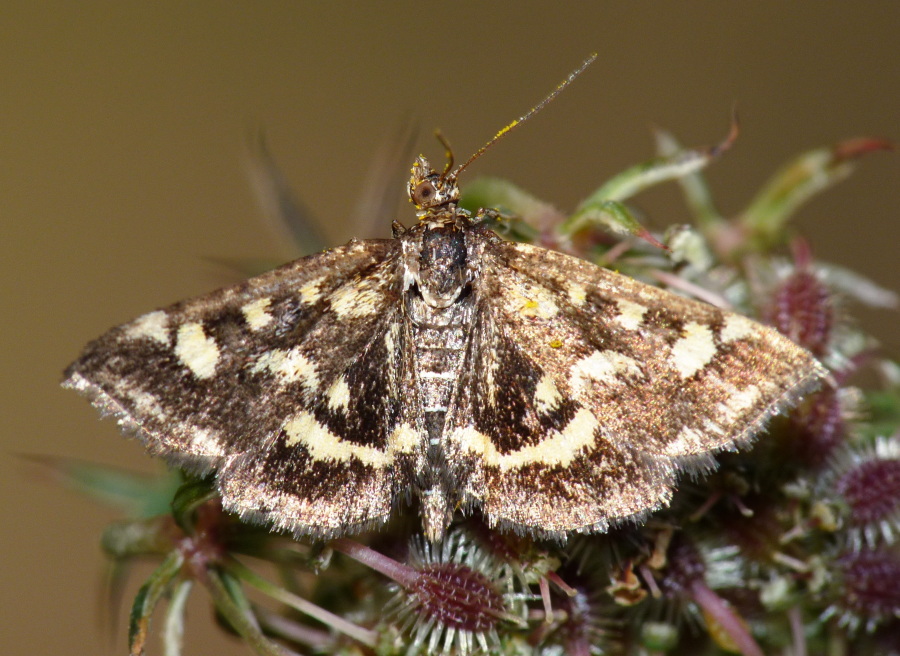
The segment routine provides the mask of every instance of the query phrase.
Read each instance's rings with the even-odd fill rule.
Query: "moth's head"
[[[455,169],[453,169],[454,160],[452,150],[448,142],[439,131],[434,134],[445,149],[447,160],[443,173],[439,173],[433,169],[426,158],[420,155],[413,164],[411,177],[408,184],[408,193],[410,201],[416,205],[420,219],[424,219],[430,214],[435,214],[432,210],[457,203],[460,195],[457,181],[459,174],[513,129],[519,126],[548,104],[588,66],[598,57],[595,52],[585,61],[547,96],[524,115],[508,124],[499,131],[467,160]]]
[[[411,170],[411,175],[408,185],[408,193],[410,201],[420,210],[429,210],[458,202],[459,198],[459,190],[456,180],[456,176],[445,169],[444,173],[439,173],[433,169],[427,159],[423,156],[419,156],[414,163]]]

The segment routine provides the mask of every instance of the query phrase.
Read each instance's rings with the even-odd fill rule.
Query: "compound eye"
[[[425,180],[418,183],[411,194],[411,198],[416,205],[420,207],[427,207],[430,205],[437,195],[437,190],[434,184],[427,180]]]

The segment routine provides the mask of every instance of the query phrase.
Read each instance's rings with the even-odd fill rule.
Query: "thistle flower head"
[[[565,649],[564,653],[579,656],[600,655],[609,653],[617,647],[618,622],[611,617],[613,611],[607,594],[597,582],[588,581],[583,584],[575,584],[576,594],[572,596],[564,595],[553,595],[553,608],[564,618],[561,623],[557,632],[557,638]]]
[[[497,626],[503,619],[511,617],[497,579],[497,568],[488,554],[476,546],[461,531],[449,534],[441,544],[434,545],[422,539],[415,540],[410,551],[410,564],[419,574],[411,584],[398,589],[392,602],[403,630],[409,630],[413,637],[406,653],[451,654],[466,655],[480,651],[487,652],[499,645]]]
[[[847,552],[837,559],[837,574],[841,582],[839,595],[822,615],[823,619],[838,617],[838,625],[854,633],[863,628],[870,633],[883,624],[890,623],[896,625],[900,616],[900,555],[894,550],[883,548]]]
[[[782,333],[817,356],[821,356],[826,352],[831,338],[834,321],[834,310],[831,292],[811,269],[810,264],[811,258],[808,247],[805,242],[799,241],[794,244],[795,270],[787,276],[773,293],[767,315],[770,322]]]
[[[532,637],[533,641],[539,634],[549,634],[548,645],[562,647],[562,653],[583,656],[618,653],[622,650],[622,622],[620,618],[620,608],[610,592],[610,578],[614,568],[615,559],[610,552],[610,539],[608,535],[575,538],[567,547],[566,560],[557,573],[547,575],[553,584],[548,586],[545,604],[549,602],[552,612],[544,625]]]
[[[894,543],[900,535],[900,435],[889,438],[879,438],[870,446],[863,448],[848,448],[836,459],[834,465],[834,479],[831,486],[848,507],[848,520],[852,548],[859,549],[863,546],[874,548],[881,542],[889,545]]]
[[[700,552],[693,543],[679,535],[673,539],[668,551],[666,567],[658,582],[660,590],[666,595],[672,597],[690,596],[690,590],[694,582],[705,577],[706,567]]]
[[[776,509],[769,498],[760,494],[754,494],[743,498],[743,512],[719,515],[726,541],[738,547],[742,556],[748,561],[757,563],[768,562],[773,554],[780,548],[781,539],[785,531],[785,527],[779,517]]]
[[[746,623],[727,600],[714,591],[709,585],[731,587],[742,580],[741,564],[736,547],[730,546],[714,548],[703,547],[682,532],[676,532],[666,544],[664,561],[657,560],[654,568],[655,578],[649,568],[655,559],[651,556],[646,563],[648,567],[642,570],[644,577],[654,590],[654,595],[663,602],[657,609],[659,618],[665,621],[656,623],[655,630],[642,633],[641,639],[648,648],[661,649],[665,645],[676,642],[680,623],[684,620],[696,626],[704,625],[709,638],[725,651],[747,654],[762,654],[747,629]]]
[[[822,467],[846,437],[848,411],[846,402],[851,395],[845,394],[845,390],[826,388],[816,394],[802,407],[791,413],[791,423],[794,429],[790,436],[791,441],[790,448],[792,458],[815,469]]]

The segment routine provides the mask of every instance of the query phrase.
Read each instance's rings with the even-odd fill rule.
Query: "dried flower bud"
[[[632,606],[638,604],[646,598],[648,593],[635,573],[632,567],[632,563],[628,562],[622,568],[622,569],[611,577],[611,582],[606,589],[607,593],[612,597],[616,604],[623,606]]]

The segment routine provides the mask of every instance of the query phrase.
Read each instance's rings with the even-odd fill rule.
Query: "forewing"
[[[151,313],[112,330],[88,346],[80,359],[68,368],[64,385],[85,393],[100,410],[117,416],[122,427],[141,438],[151,451],[198,473],[221,468],[220,481],[226,505],[295,528],[315,524],[330,511],[341,525],[367,524],[385,513],[395,489],[404,486],[391,450],[399,438],[410,453],[415,433],[399,431],[404,413],[397,379],[403,368],[385,366],[401,347],[397,339],[400,285],[397,242],[376,240],[356,243],[305,258],[237,285]],[[332,503],[348,500],[333,493],[343,483],[346,495],[360,495],[345,511],[332,506],[297,511],[294,517],[278,517],[288,506],[260,506],[264,500],[253,491],[271,484],[270,494],[295,499],[294,504],[331,494]]]
[[[410,382],[413,376],[407,329],[399,304],[392,304],[371,327],[371,332],[351,348],[340,337],[343,325],[323,319],[315,326],[308,339],[320,343],[319,348],[335,366],[329,374],[324,371],[319,394],[279,415],[279,421],[253,448],[229,459],[219,473],[219,485],[226,506],[246,519],[266,521],[291,532],[325,538],[374,527],[387,521],[395,502],[409,498],[415,473],[421,466],[424,450],[416,393]]]
[[[450,439],[467,469],[460,473],[472,501],[480,498],[490,519],[515,525],[545,527],[545,531],[596,530],[609,522],[660,506],[669,498],[674,472],[685,461],[702,461],[709,452],[749,440],[771,416],[815,384],[826,373],[813,357],[773,330],[749,320],[618,275],[581,260],[529,245],[487,240],[481,258],[481,276],[473,286],[479,306],[466,367],[448,424]]]

